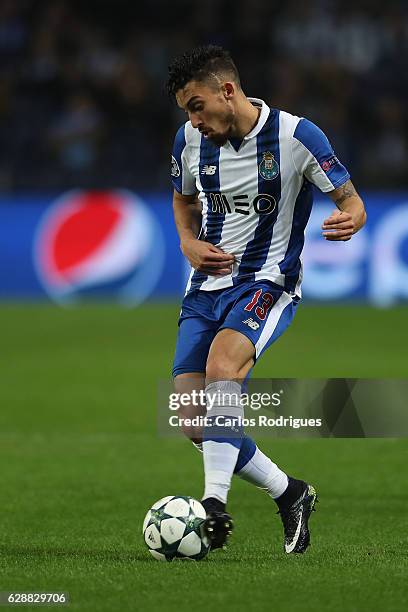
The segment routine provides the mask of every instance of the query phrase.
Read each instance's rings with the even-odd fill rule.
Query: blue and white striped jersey
[[[188,120],[178,131],[174,143],[171,173],[174,187],[180,194],[189,195],[197,193],[202,205],[202,238],[236,257],[231,276],[214,277],[192,270],[186,292],[198,288],[207,291],[222,289],[244,282],[267,279],[285,288],[286,292],[299,294],[302,275],[301,255],[304,243],[304,231],[310,215],[313,198],[312,183],[323,192],[329,192],[345,183],[351,176],[337,158],[325,134],[310,121],[269,107],[262,100],[250,98],[251,103],[261,108],[259,119],[252,131],[240,143],[234,143],[238,149],[229,141],[223,147],[218,147],[199,133]]]

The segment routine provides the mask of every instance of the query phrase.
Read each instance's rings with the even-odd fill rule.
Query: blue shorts
[[[298,296],[291,296],[280,287],[266,280],[242,283],[230,288],[213,291],[193,290],[184,297],[179,320],[179,329],[173,367],[173,377],[183,373],[205,372],[207,359],[211,344],[218,331],[227,328],[239,331],[251,340],[255,348],[255,360],[284,332],[293,319],[299,300]]]

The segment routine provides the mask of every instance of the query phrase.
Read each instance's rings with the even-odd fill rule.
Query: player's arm
[[[231,273],[231,267],[234,261],[234,257],[224,252],[210,243],[202,241],[197,238],[201,225],[201,212],[198,207],[197,194],[187,195],[179,193],[175,188],[173,198],[173,208],[176,227],[180,238],[180,247],[183,254],[189,261],[193,268],[199,271],[212,276],[223,276]]]
[[[324,221],[322,227],[324,239],[334,241],[347,241],[363,226],[366,220],[366,215],[363,202],[357,193],[350,179],[350,175],[347,170],[337,157],[327,137],[321,129],[309,120],[301,118],[296,125],[292,140],[292,158],[297,171],[324,193],[329,194],[339,210],[334,211],[331,216]]]
[[[336,205],[338,210],[334,211],[331,216],[324,220],[322,227],[322,234],[326,240],[333,241],[345,241],[350,240],[352,236],[364,226],[367,217],[363,202],[355,189],[351,180],[349,180],[338,188],[328,193]]]

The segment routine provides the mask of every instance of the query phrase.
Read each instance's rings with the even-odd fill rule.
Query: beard
[[[228,140],[232,135],[233,131],[233,126],[235,115],[232,109],[227,109],[222,119],[222,123],[226,126],[224,130],[219,132],[215,132],[207,137],[210,141],[214,144],[219,147],[225,145]]]
[[[224,133],[215,133],[214,135],[208,136],[208,140],[209,140],[214,144],[219,147],[221,147],[227,143],[228,139],[228,135]]]

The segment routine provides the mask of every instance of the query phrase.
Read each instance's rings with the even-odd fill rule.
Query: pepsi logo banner
[[[98,192],[72,191],[57,199],[43,214],[36,230],[33,247],[33,258],[38,277],[45,291],[51,299],[61,303],[71,303],[93,294],[112,296],[129,305],[135,305],[148,297],[154,289],[162,273],[165,254],[164,240],[161,225],[140,198],[126,191]]]
[[[180,251],[178,238],[174,224],[170,192],[166,194],[147,193],[137,194],[124,190],[116,190],[100,192],[75,190],[60,195],[20,195],[0,198],[0,299],[20,300],[47,299],[64,306],[79,304],[85,300],[113,300],[128,306],[135,306],[146,300],[180,299],[183,294],[188,268]],[[346,243],[327,242],[321,236],[321,222],[334,208],[330,201],[317,194],[307,232],[304,253],[303,297],[307,300],[328,302],[349,301],[364,301],[384,306],[408,300],[408,194],[363,194],[368,214],[368,221],[364,229]]]

